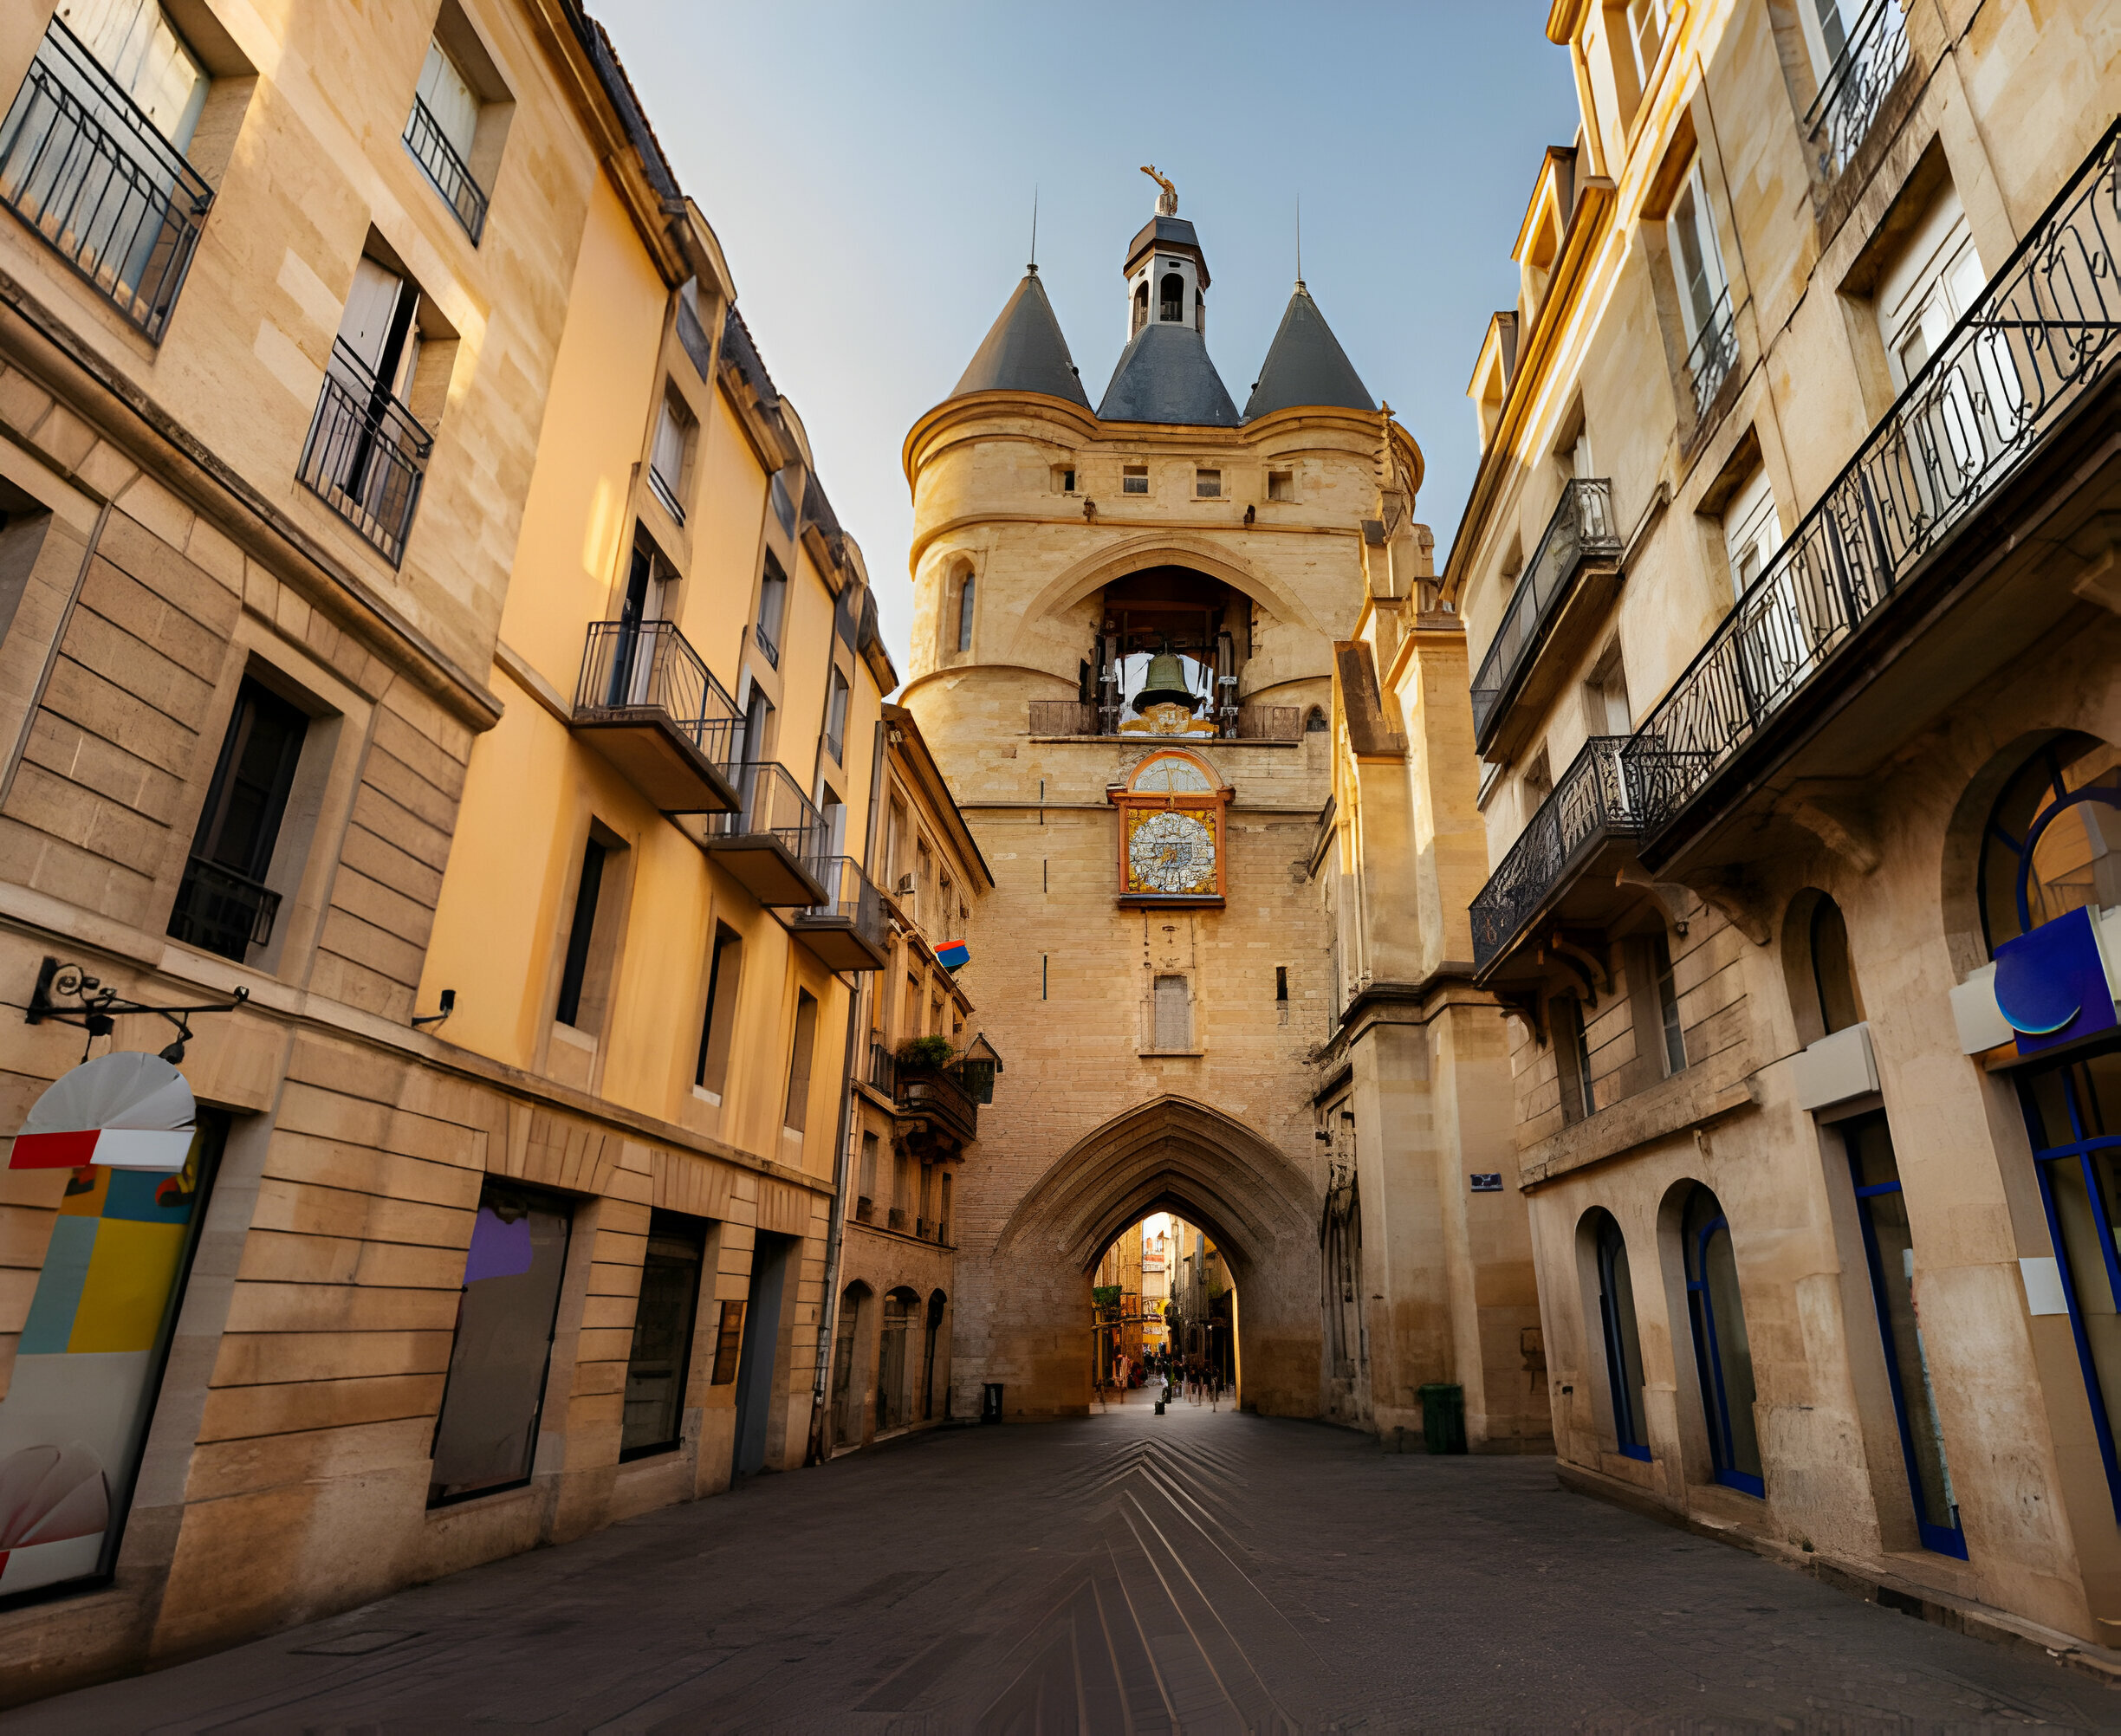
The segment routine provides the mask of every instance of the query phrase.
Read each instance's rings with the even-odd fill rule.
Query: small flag
[[[937,949],[937,960],[945,968],[954,972],[963,966],[969,960],[970,954],[968,945],[963,942],[950,942]]]

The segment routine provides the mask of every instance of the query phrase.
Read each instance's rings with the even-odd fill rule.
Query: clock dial
[[[1128,856],[1130,891],[1153,894],[1212,893],[1216,884],[1215,839],[1212,826],[1201,817],[1184,811],[1172,810],[1150,813],[1136,821],[1129,838]]]

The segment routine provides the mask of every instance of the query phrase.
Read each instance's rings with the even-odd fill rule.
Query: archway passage
[[[1158,1211],[1127,1227],[1102,1255],[1093,1278],[1089,1346],[1094,1404],[1103,1409],[1153,1401],[1171,1388],[1175,1396],[1236,1405],[1241,1389],[1238,1296],[1222,1252],[1203,1229],[1168,1211]]]
[[[1196,1267],[1175,1269],[1177,1279],[1198,1285],[1180,1330],[1197,1327],[1203,1366],[1219,1368],[1245,1408],[1275,1415],[1316,1415],[1319,1407],[1320,1324],[1316,1296],[1318,1202],[1313,1183],[1282,1151],[1232,1117],[1190,1099],[1165,1095],[1116,1117],[1075,1142],[1024,1195],[996,1243],[983,1286],[992,1299],[980,1345],[981,1380],[1004,1383],[1004,1415],[1028,1418],[1086,1414],[1093,1404],[1097,1375],[1112,1365],[1097,1350],[1099,1274],[1111,1248],[1147,1220],[1166,1215],[1185,1228]]]

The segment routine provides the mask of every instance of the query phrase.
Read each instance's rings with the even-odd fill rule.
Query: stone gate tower
[[[1006,1066],[958,1192],[954,1408],[963,1415],[999,1380],[1009,1417],[1080,1414],[1090,1400],[1091,1271],[1112,1239],[1149,1211],[1168,1208],[1209,1231],[1235,1279],[1242,1398],[1264,1412],[1313,1416],[1328,1410],[1320,1243],[1340,1150],[1318,1098],[1333,1068],[1344,1006],[1334,908],[1314,871],[1333,832],[1336,641],[1346,653],[1378,595],[1412,601],[1430,573],[1428,534],[1411,519],[1423,463],[1416,444],[1371,397],[1300,281],[1241,412],[1206,349],[1209,262],[1169,187],[1124,258],[1125,347],[1094,409],[1033,266],[949,396],[910,431],[904,459],[915,503],[916,625],[905,700],[949,778],[997,881],[976,920],[967,975]]]

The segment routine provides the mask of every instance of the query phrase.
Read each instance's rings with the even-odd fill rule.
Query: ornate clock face
[[[1200,816],[1180,809],[1152,813],[1136,821],[1128,840],[1129,891],[1154,894],[1213,893],[1216,888],[1215,836],[1210,821]]]

